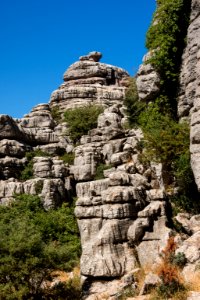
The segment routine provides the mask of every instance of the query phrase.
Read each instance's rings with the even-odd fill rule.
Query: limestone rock
[[[79,61],[71,65],[65,73],[64,76],[64,83],[60,86],[58,90],[54,91],[51,96],[50,105],[52,107],[58,106],[61,111],[68,109],[89,104],[93,104],[102,105],[107,107],[115,103],[121,103],[122,99],[124,99],[124,95],[125,87],[120,83],[129,76],[127,72],[120,68],[106,64],[98,62],[102,54],[96,51],[89,53],[89,55],[81,57]]]
[[[199,300],[200,298],[200,292],[195,292],[193,291],[189,293],[189,298],[188,296],[187,300]]]
[[[193,234],[199,231],[200,231],[200,215],[195,215],[191,217],[191,215],[186,213],[179,213],[175,218],[178,223],[180,223],[185,230],[188,234]]]
[[[68,168],[64,165],[63,161],[55,158],[45,157],[35,157],[33,160],[33,171],[34,177],[47,178],[51,177],[52,178],[63,178],[67,176],[69,172]]]
[[[27,161],[25,157],[21,158],[7,156],[3,158],[0,158],[0,179],[8,179],[11,177],[15,177],[17,178],[19,176],[20,172],[24,167]]]
[[[17,123],[9,116],[7,115],[0,115],[0,139],[9,139],[20,140],[24,140],[23,134],[20,130]]]
[[[96,62],[97,62],[102,58],[102,54],[100,52],[94,51],[92,53],[91,51],[88,55],[82,56],[78,59],[81,61],[90,60]]]
[[[0,140],[0,156],[6,156],[22,158],[24,155],[25,157],[25,153],[30,151],[32,148],[32,147],[24,143],[14,140],[7,139],[4,139]]]
[[[198,190],[200,190],[200,177],[199,173],[200,161],[200,151],[199,144],[200,138],[199,134],[200,130],[200,116],[199,112],[200,106],[200,84],[199,77],[200,73],[199,69],[200,63],[200,53],[199,49],[200,45],[200,32],[199,9],[199,4],[197,0],[192,0],[190,23],[188,30],[187,37],[187,43],[182,59],[182,66],[180,76],[180,85],[178,103],[178,112],[180,117],[190,119],[191,117],[190,140],[191,164]]]
[[[187,259],[188,263],[192,264],[196,264],[200,262],[200,231],[199,231],[195,233],[189,238],[183,242],[183,245],[176,250],[177,253],[181,252],[184,253]]]
[[[155,274],[151,272],[147,274],[145,278],[144,283],[140,292],[140,295],[144,295],[148,293],[151,289],[156,287],[160,282],[161,284],[161,280],[158,275]]]
[[[152,54],[150,53],[149,53],[143,57],[143,63],[140,67],[137,74],[136,82],[138,93],[139,99],[142,101],[149,101],[155,98],[155,97],[158,93],[160,89],[160,77],[159,75],[150,63],[146,63]]]

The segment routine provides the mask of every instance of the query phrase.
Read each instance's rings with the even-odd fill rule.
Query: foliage
[[[147,154],[150,160],[161,162],[165,165],[170,164],[173,160],[178,158],[181,154],[189,152],[189,128],[188,124],[184,123],[178,123],[172,119],[167,115],[163,115],[159,112],[159,108],[157,104],[150,104],[146,110],[140,114],[140,118],[139,121],[144,133],[144,141],[146,141],[145,146],[147,150]]]
[[[172,264],[179,267],[179,268],[183,268],[185,265],[187,261],[185,254],[183,252],[179,252],[179,253],[171,255],[170,260],[171,264]]]
[[[25,180],[23,181],[28,180],[32,178],[33,178],[33,162],[32,160],[28,162],[28,163],[25,167],[21,172],[20,177],[19,175],[20,180]]]
[[[51,110],[51,115],[54,120],[58,123],[59,123],[63,120],[62,119],[61,113],[58,106],[54,106],[56,107],[52,107]]]
[[[55,286],[53,290],[52,288],[50,295],[52,300],[54,299],[63,300],[80,300],[81,298],[81,289],[80,278],[78,277],[76,278],[71,279],[65,283],[61,283]]]
[[[13,299],[41,299],[44,292],[40,284],[49,279],[53,270],[62,270],[69,271],[77,264],[80,253],[80,245],[78,229],[73,211],[74,207],[73,203],[64,205],[56,210],[45,211],[39,197],[25,194],[17,196],[15,201],[9,206],[0,206],[0,247],[1,251],[0,262],[0,292],[2,300]]]
[[[87,105],[89,106],[80,107],[72,109],[67,110],[64,114],[64,119],[67,123],[69,127],[69,133],[73,143],[77,143],[80,140],[81,136],[87,134],[90,129],[96,128],[97,124],[97,119],[99,115],[99,114],[103,112],[103,108],[101,106],[91,105]]]
[[[75,155],[75,153],[73,152],[69,153],[65,153],[59,157],[62,161],[63,160],[64,163],[69,163],[67,164],[72,165],[74,161]]]
[[[143,130],[144,135],[144,139],[143,143],[145,149],[142,153],[146,160],[160,162],[163,164],[164,170],[163,174],[165,183],[168,186],[175,181],[178,187],[178,191],[176,195],[171,196],[171,200],[178,209],[190,212],[197,210],[200,210],[200,204],[198,200],[198,193],[191,168],[190,164],[189,141],[189,126],[186,122],[178,123],[168,115],[163,115],[160,111],[158,102],[153,104],[149,104],[147,108],[141,113],[138,119],[138,122]]]
[[[147,48],[152,51],[151,57],[148,61],[155,67],[159,74],[161,79],[161,89],[160,93],[161,99],[165,101],[164,109],[167,109],[166,104],[168,104],[168,111],[174,116],[176,116],[176,93],[182,54],[185,44],[185,39],[189,22],[191,0],[159,0],[152,24],[147,32],[146,43]]]
[[[117,297],[118,300],[126,300],[127,298],[136,296],[138,292],[134,286],[126,286],[120,293],[119,291],[119,295]]]
[[[175,257],[176,244],[174,240],[174,237],[170,237],[167,244],[166,248],[162,251],[162,261],[160,265],[158,266],[157,271],[159,277],[160,277],[161,281],[156,290],[158,296],[163,297],[160,299],[168,299],[172,297],[177,293],[181,291],[185,291],[185,287],[182,280],[178,266],[173,264],[172,261],[172,257]]]
[[[136,83],[136,79],[133,77],[134,78],[130,78],[129,84],[127,89],[126,91],[124,103],[126,107],[126,111],[128,116],[129,124],[131,126],[135,126],[138,124],[138,120],[140,113],[144,110],[145,106],[146,106],[144,102],[140,101],[139,100]]]
[[[107,165],[102,163],[98,165],[96,171],[96,173],[94,179],[96,180],[103,179],[104,177],[104,170],[105,170],[109,169],[113,167],[113,165]]]
[[[28,162],[27,163],[25,167],[21,172],[20,176],[19,177],[20,180],[28,180],[32,178],[33,178],[33,158],[37,156],[47,157],[50,156],[48,153],[44,152],[39,149],[34,150],[36,151],[26,152],[25,157],[26,157]]]

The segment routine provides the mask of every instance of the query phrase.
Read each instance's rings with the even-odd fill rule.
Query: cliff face
[[[200,174],[199,170],[200,166],[200,146],[199,148],[200,139],[199,135],[200,129],[199,122],[200,124],[200,106],[199,102],[200,96],[200,81],[199,77],[200,73],[200,21],[200,3],[196,0],[192,0],[192,8],[190,20],[190,24],[188,30],[187,41],[187,45],[183,57],[182,67],[180,75],[180,90],[178,102],[178,109],[180,117],[190,117],[190,144],[191,160],[191,164],[197,186],[200,191]]]
[[[79,61],[70,66],[64,75],[64,82],[57,90],[52,93],[49,104],[40,104],[32,109],[32,111],[21,119],[14,119],[6,115],[0,115],[0,200],[3,205],[12,201],[14,193],[38,194],[41,198],[46,209],[53,208],[69,200],[72,192],[76,191],[77,199],[75,211],[80,231],[82,248],[81,264],[81,271],[85,296],[89,300],[100,298],[106,293],[109,299],[118,294],[123,288],[134,284],[134,273],[139,265],[143,267],[151,265],[159,261],[159,255],[172,232],[168,225],[170,220],[169,208],[162,176],[162,164],[142,162],[141,157],[141,140],[143,136],[141,129],[126,129],[125,123],[127,119],[123,102],[129,74],[123,69],[106,64],[100,63],[101,53],[93,52],[88,55],[81,57]],[[188,43],[184,53],[181,75],[179,109],[180,117],[191,114],[191,142],[192,164],[197,183],[199,179],[198,174],[199,155],[198,144],[199,129],[198,113],[199,109],[198,96],[199,31],[199,19],[200,7],[198,1],[194,0],[192,6],[191,22],[188,32]],[[89,131],[87,135],[82,136],[78,146],[74,146],[67,132],[68,125],[63,122],[58,123],[53,114],[55,108],[62,114],[65,110],[89,104],[103,105],[104,111],[98,118],[97,127]],[[184,215],[179,216],[177,220],[188,234],[185,239],[177,237],[179,244],[185,252],[188,260],[186,275],[188,269],[193,272],[200,259],[199,238],[199,219]],[[140,67],[137,79],[138,90],[140,99],[149,101],[158,93],[160,84],[158,74],[150,64],[145,64]],[[49,156],[42,157],[39,152],[32,160],[33,178],[26,180],[22,180],[20,173],[28,163],[25,153],[36,150],[47,152]],[[75,158],[73,164],[63,162],[58,154],[74,152]],[[186,239],[190,234],[195,234],[190,239]],[[101,167],[102,172],[100,178],[98,172]]]
[[[126,286],[126,277],[139,263],[143,266],[154,263],[160,250],[169,236],[170,230],[167,226],[167,222],[165,194],[161,174],[161,165],[142,164],[140,160],[140,151],[138,145],[142,137],[142,132],[138,129],[125,129],[126,117],[124,111],[123,103],[128,73],[120,68],[98,62],[99,53],[92,53],[71,66],[64,75],[64,83],[52,95],[49,104],[41,104],[33,108],[31,112],[22,118],[17,120],[5,115],[0,115],[0,141],[1,145],[0,150],[0,195],[1,203],[5,204],[12,200],[14,193],[39,194],[46,209],[53,208],[68,200],[75,185],[78,199],[76,203],[75,213],[77,217],[80,231],[82,247],[81,266],[81,274],[86,277],[84,286],[90,286],[89,293],[99,294],[106,290],[110,294],[114,288],[116,292]],[[62,112],[67,109],[88,104],[100,104],[104,106],[104,112],[99,115],[97,128],[90,130],[87,135],[82,136],[79,146],[74,147],[66,133],[67,125],[63,123],[58,124],[52,117],[52,108],[56,106]],[[50,155],[43,157],[39,153],[32,159],[33,178],[26,180],[21,180],[20,173],[28,163],[25,153],[38,150],[45,152]],[[75,153],[74,163],[70,165],[62,161],[57,154],[64,151]],[[100,179],[94,180],[99,167],[105,169]],[[113,285],[109,291],[107,284],[112,279]],[[148,256],[145,254],[148,247]]]

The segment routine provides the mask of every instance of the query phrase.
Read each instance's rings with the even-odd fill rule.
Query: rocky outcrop
[[[142,137],[142,133],[139,129],[131,130],[123,130],[122,125],[124,116],[119,105],[114,105],[105,110],[98,118],[98,125],[96,129],[90,131],[87,136],[82,137],[80,145],[75,148],[75,156],[74,165],[70,167],[70,171],[78,182],[76,188],[78,198],[75,211],[78,221],[81,237],[82,250],[81,263],[81,273],[86,277],[87,287],[90,286],[89,293],[99,295],[103,279],[105,288],[107,280],[116,280],[125,276],[135,269],[138,264],[145,266],[153,263],[157,260],[159,252],[167,240],[171,231],[167,226],[167,204],[163,184],[160,175],[160,165],[145,165],[140,162],[140,152],[137,146]],[[105,166],[101,179],[95,180],[100,166]],[[115,284],[115,294],[123,287],[118,280],[118,288]],[[109,295],[113,293],[112,288],[106,290]],[[148,256],[145,254],[148,248]]]
[[[111,299],[120,294],[120,290],[130,286],[135,289],[134,275],[138,270],[138,264],[142,267],[151,265],[159,261],[159,256],[171,234],[171,230],[168,226],[169,207],[163,182],[161,164],[149,163],[141,159],[142,151],[139,145],[143,135],[141,129],[125,129],[124,124],[126,120],[123,104],[128,73],[120,68],[98,62],[102,55],[98,52],[91,52],[70,67],[64,74],[64,83],[52,95],[49,104],[40,104],[33,108],[31,112],[20,119],[14,119],[6,115],[0,115],[0,204],[7,204],[12,201],[15,194],[25,194],[40,195],[45,209],[55,208],[64,202],[68,202],[76,188],[77,199],[75,211],[79,226],[82,246],[81,269],[85,299],[91,300],[100,295],[100,299],[105,294]],[[104,106],[104,112],[100,114],[98,118],[97,127],[89,131],[87,135],[81,137],[79,145],[74,146],[67,135],[67,124],[62,122],[62,114],[66,109],[90,104],[100,104]],[[187,268],[194,269],[199,262],[199,216],[182,215],[178,214],[177,219],[188,235],[180,243],[179,250],[184,252],[188,261]],[[140,100],[149,101],[159,90],[159,77],[148,63],[140,67],[137,78]],[[32,169],[32,178],[25,180],[21,180],[20,173],[30,164]],[[65,163],[61,158],[62,154],[73,152],[75,157],[73,164]],[[54,117],[53,108],[61,112],[59,123]],[[194,124],[198,124],[198,118],[196,109],[192,115]],[[38,150],[33,158],[28,158],[27,153]]]
[[[155,69],[148,61],[151,57],[153,53],[149,52],[143,58],[143,64],[141,64],[137,73],[136,80],[138,95],[140,101],[149,101],[154,100],[157,94],[159,93],[160,89],[160,77],[158,73]]]
[[[200,104],[199,106],[200,92],[199,94],[200,88],[199,74],[200,58],[200,6],[198,0],[192,0],[191,14],[190,19],[190,24],[188,29],[187,40],[187,45],[184,52],[183,57],[182,67],[180,75],[180,86],[178,102],[178,111],[180,118],[189,118],[191,123],[190,136],[190,143],[191,161],[192,169],[194,174],[195,180],[199,190],[200,190],[200,172],[199,174],[200,160],[199,136],[200,128],[199,124],[200,122],[199,112]]]
[[[98,52],[91,52],[86,56],[80,57],[80,61],[77,62],[70,66],[68,70],[64,74],[64,82],[57,90],[52,93],[50,101],[50,107],[58,107],[62,111],[79,106],[84,106],[89,104],[93,104],[102,105],[107,107],[113,104],[121,103],[121,101],[124,97],[124,93],[125,89],[123,85],[124,80],[129,76],[127,72],[120,68],[110,65],[98,62],[102,55]]]

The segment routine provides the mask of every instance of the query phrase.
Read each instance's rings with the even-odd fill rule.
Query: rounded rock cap
[[[102,57],[102,53],[97,51],[93,51],[91,53],[90,51],[87,55],[83,56],[82,56],[78,59],[81,61],[88,60],[96,62],[99,62]]]

